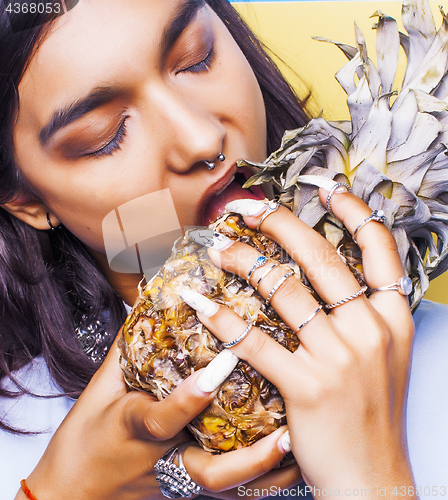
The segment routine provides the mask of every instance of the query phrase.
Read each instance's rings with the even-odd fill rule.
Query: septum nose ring
[[[204,162],[207,166],[209,170],[212,170],[216,167],[215,162],[211,162],[207,161],[204,160]],[[225,160],[225,155],[222,153],[220,153],[217,157],[216,159],[221,162]]]

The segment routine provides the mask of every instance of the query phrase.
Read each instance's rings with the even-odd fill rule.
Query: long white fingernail
[[[189,289],[185,289],[180,292],[181,299],[185,302],[191,307],[202,314],[207,317],[211,317],[217,313],[219,309],[219,305],[211,300],[195,291]]]
[[[280,449],[285,453],[287,453],[291,451],[291,447],[290,436],[289,431],[286,431],[280,438],[278,442]]]
[[[321,176],[315,175],[303,175],[297,177],[297,182],[302,182],[300,183],[308,184],[323,188],[329,192],[337,183],[337,182],[329,178]],[[347,189],[342,186],[335,190],[335,193],[340,193],[347,192]]]
[[[222,351],[203,369],[197,380],[197,385],[201,391],[208,393],[212,392],[221,385],[224,381],[231,373],[240,359],[227,349]]]
[[[234,212],[238,213],[244,216],[256,216],[260,215],[266,211],[267,207],[266,203],[262,200],[246,199],[240,199],[227,203],[225,207],[227,211]]]
[[[212,229],[207,228],[199,230],[190,232],[190,238],[197,243],[212,249],[219,251],[223,251],[233,245],[236,241],[231,239],[224,235],[212,230]]]

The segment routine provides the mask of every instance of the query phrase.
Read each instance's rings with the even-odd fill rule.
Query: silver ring
[[[296,333],[297,333],[306,325],[323,309],[323,305],[320,305],[302,324],[296,329]]]
[[[336,190],[340,187],[345,187],[350,194],[351,190],[351,187],[347,184],[342,182],[338,182],[331,188],[328,194],[326,201],[326,208],[329,214],[334,216],[334,214],[331,208],[331,199]]]
[[[293,269],[279,279],[270,292],[266,299],[266,303],[269,304],[273,296],[286,281],[288,278],[294,274],[294,273]]]
[[[270,268],[266,270],[258,280],[255,286],[254,285],[255,290],[259,291],[258,290],[259,285],[264,278],[274,269],[280,265],[278,262],[275,262]]]
[[[180,498],[187,498],[201,493],[204,489],[195,483],[191,478],[185,468],[182,458],[182,453],[189,443],[189,441],[180,446],[171,447],[156,463],[154,467],[157,473],[156,479],[160,486],[160,490],[165,497],[173,499]],[[179,467],[173,462],[176,455],[178,455]]]
[[[260,227],[261,225],[267,217],[276,211],[277,211],[280,206],[281,205],[277,202],[273,200],[272,200],[268,202],[266,211],[264,213],[257,226],[257,231],[260,231]]]
[[[251,269],[248,274],[248,278],[250,279],[252,275],[258,268],[262,267],[268,262],[268,258],[264,256],[259,256],[254,263]]]
[[[374,221],[379,222],[383,224],[386,222],[386,217],[383,211],[381,210],[374,210],[371,215],[364,220],[355,230],[352,238],[354,242],[358,245],[358,243],[356,239],[356,237],[361,228],[368,223],[372,221]]]
[[[370,294],[380,291],[398,291],[399,295],[407,296],[411,294],[413,289],[412,284],[412,280],[407,276],[402,276],[397,282],[393,284],[372,289],[369,289],[368,292]]]
[[[328,310],[335,308],[348,302],[355,299],[363,294],[368,290],[368,286],[363,286],[360,291],[346,298],[332,304],[328,304],[324,305],[324,308]]]
[[[248,325],[242,334],[232,341],[227,343],[222,343],[222,346],[227,349],[232,347],[236,345],[242,341],[249,333],[253,327],[253,323],[250,321]]]

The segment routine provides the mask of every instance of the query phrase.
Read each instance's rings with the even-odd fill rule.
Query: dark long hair
[[[100,365],[85,354],[75,335],[76,322],[81,316],[85,322],[94,322],[106,309],[108,313],[106,329],[112,333],[109,345],[125,318],[124,306],[80,241],[64,228],[52,232],[36,230],[0,208],[0,381],[10,378],[17,388],[10,392],[0,385],[0,397],[16,397],[29,391],[15,380],[14,371],[22,367],[39,355],[43,356],[54,380],[66,395],[78,397]],[[0,3],[0,204],[13,200],[26,185],[14,163],[12,129],[18,106],[18,86],[30,60],[54,19],[47,14],[22,14],[7,13],[4,4]],[[302,104],[260,43],[227,0],[205,0],[224,23],[251,65],[262,91],[267,115],[267,147],[270,152],[278,147],[284,130],[302,126],[309,120]],[[0,421],[0,428],[18,433],[9,423]],[[15,0],[14,4],[27,4],[27,0]],[[60,0],[44,3],[59,4]]]

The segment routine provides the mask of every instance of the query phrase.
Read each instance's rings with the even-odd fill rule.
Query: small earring
[[[215,162],[204,161],[204,162],[207,166],[209,170],[212,170],[216,167]],[[222,153],[221,153],[217,156],[217,160],[222,162],[223,161],[225,160],[225,155]]]
[[[61,225],[56,226],[53,226],[51,222],[49,217],[49,213],[46,214],[48,224],[50,228],[50,229],[52,232],[61,227],[59,226]]]

